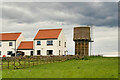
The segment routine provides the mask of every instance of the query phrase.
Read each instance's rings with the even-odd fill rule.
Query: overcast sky
[[[69,53],[72,54],[74,54],[74,50],[73,33],[73,28],[77,26],[82,26],[91,25],[93,24],[92,32],[94,40],[94,42],[92,45],[92,53],[95,54],[101,54],[109,52],[111,52],[113,53],[118,51],[118,45],[117,47],[118,41],[118,27],[117,29],[118,23],[118,3],[109,2],[104,3],[90,2],[83,3],[85,2],[75,2],[67,3],[69,2],[63,3],[50,3],[36,2],[38,3],[32,2],[31,3],[25,2],[15,2],[4,2],[2,8],[2,20],[3,24],[2,31],[5,32],[23,32],[23,34],[27,41],[28,40],[32,40],[36,34],[39,29],[50,28],[63,28],[66,38],[67,36],[68,45],[67,43]]]

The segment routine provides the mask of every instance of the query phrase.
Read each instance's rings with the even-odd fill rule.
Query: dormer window
[[[53,45],[53,40],[48,40],[47,43],[47,45]]]
[[[13,46],[13,42],[9,42],[9,46]]]
[[[37,41],[37,45],[41,45],[41,41]]]

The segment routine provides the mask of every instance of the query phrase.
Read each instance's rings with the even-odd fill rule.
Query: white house
[[[67,42],[62,29],[42,29],[40,30],[39,30],[34,39],[33,44],[34,51],[34,55],[67,55],[67,50],[66,46],[67,48],[66,43]]]
[[[19,53],[19,51],[23,53],[23,55],[33,56],[33,41],[22,41],[19,46],[17,50]]]
[[[0,33],[0,57],[6,56],[7,57],[11,57],[9,56],[13,53],[15,53],[15,55],[20,52],[21,53],[24,55],[32,56],[37,55],[44,55],[42,56],[51,55],[67,55],[67,49],[66,42],[67,42],[62,29],[41,29],[43,30],[39,30],[35,37],[33,41],[23,41],[24,39],[23,35],[21,34],[23,33]]]
[[[24,40],[24,38],[22,34],[23,33],[0,33],[0,57],[5,56],[9,56],[13,53],[17,54],[16,53],[16,51],[18,47],[22,40]]]

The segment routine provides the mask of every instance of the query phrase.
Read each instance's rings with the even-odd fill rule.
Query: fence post
[[[3,60],[1,63],[2,69],[3,71]]]
[[[14,64],[13,63],[14,66],[14,70],[15,68],[15,56],[13,60]]]
[[[37,63],[38,66],[38,57],[36,57]]]
[[[33,58],[33,67],[34,65],[34,56]]]
[[[41,64],[41,55],[39,58],[39,64]]]
[[[47,55],[46,63],[48,63],[48,57]]]
[[[24,57],[24,69],[25,67],[26,61]]]
[[[30,67],[30,64],[31,58],[27,58],[29,59],[25,58],[28,60],[28,67]]]
[[[44,62],[46,65],[46,55],[44,58]]]
[[[9,68],[9,58],[8,60],[8,70]]]

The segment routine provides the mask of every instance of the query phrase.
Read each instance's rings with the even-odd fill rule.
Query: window
[[[53,50],[47,50],[47,55],[53,55]]]
[[[1,56],[1,52],[0,50],[0,54]]]
[[[1,48],[2,44],[0,41],[0,46]]]
[[[41,50],[37,50],[37,55],[41,55]]]
[[[12,51],[7,51],[7,55],[11,55],[12,53]]]
[[[61,46],[61,41],[59,41],[59,46]]]
[[[60,54],[60,49],[59,51],[59,56]]]
[[[53,41],[51,40],[52,41],[47,41],[47,45],[53,45]]]
[[[41,41],[37,41],[37,45],[41,45]]]
[[[9,46],[13,46],[13,43],[11,42],[9,42]]]
[[[66,41],[65,43],[65,48],[66,46]]]

